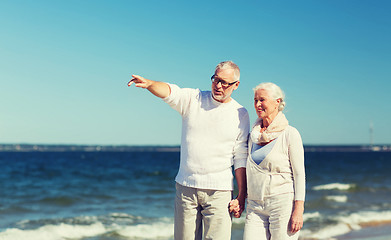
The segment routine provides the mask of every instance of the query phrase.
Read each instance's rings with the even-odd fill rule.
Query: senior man
[[[182,132],[180,162],[179,170],[175,179],[176,183],[174,238],[178,240],[198,239],[229,240],[231,236],[231,218],[228,207],[234,186],[233,182],[232,167],[234,165],[236,179],[238,187],[238,194],[236,198],[239,202],[240,212],[234,215],[238,218],[244,209],[246,193],[246,176],[247,142],[249,130],[249,116],[247,110],[233,99],[231,95],[239,86],[240,72],[239,67],[231,61],[220,62],[216,67],[214,74],[211,78],[212,82],[211,91],[202,91],[198,89],[180,88],[176,85],[147,79],[133,74],[128,86],[133,84],[137,87],[146,89],[156,96],[161,98],[174,109],[182,115]]]

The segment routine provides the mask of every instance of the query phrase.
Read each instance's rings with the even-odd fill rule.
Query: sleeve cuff
[[[235,170],[239,168],[246,168],[246,166],[247,160],[245,159],[236,159],[234,163],[234,170]]]

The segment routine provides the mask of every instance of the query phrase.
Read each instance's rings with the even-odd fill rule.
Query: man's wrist
[[[235,199],[237,199],[238,200],[240,205],[244,205],[245,203],[245,201],[246,195],[242,194],[238,194],[240,195],[237,195]]]

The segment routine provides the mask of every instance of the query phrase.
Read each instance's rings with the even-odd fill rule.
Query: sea
[[[167,240],[173,239],[173,227],[175,184],[174,180],[179,166],[179,147],[158,147],[118,148],[114,147],[107,149],[96,147],[86,149],[73,147],[40,149],[36,147],[29,149],[0,150],[0,240],[110,240],[152,239]],[[307,185],[304,220],[304,226],[300,235],[300,240],[321,239],[391,239],[391,151],[377,151],[359,148],[316,148],[306,148],[305,155],[306,177]],[[232,240],[242,239],[245,217],[245,211],[240,219],[233,218]]]

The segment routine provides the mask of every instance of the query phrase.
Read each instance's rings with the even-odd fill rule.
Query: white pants
[[[209,190],[186,187],[176,183],[175,215],[174,240],[201,240],[203,235],[205,240],[211,239],[216,240],[230,240],[231,234],[231,217],[228,209],[229,203],[232,197],[232,191]]]
[[[292,234],[289,229],[289,223],[293,208],[293,193],[288,193],[266,198],[262,201],[252,200],[247,200],[247,212],[244,233],[244,240],[297,240],[299,236],[299,232]]]

